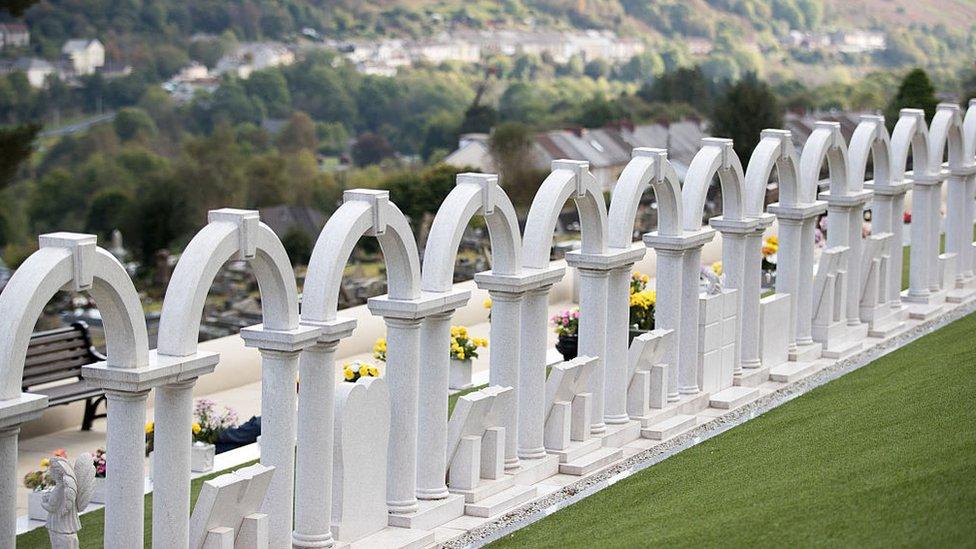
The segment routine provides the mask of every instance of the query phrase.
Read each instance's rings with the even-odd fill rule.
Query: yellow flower
[[[199,434],[202,429],[201,425],[197,422],[192,423],[192,430],[193,434]]]
[[[483,307],[486,309],[491,309],[493,303],[491,297],[487,298],[483,301]]]
[[[145,424],[145,434],[149,434],[154,432],[154,422],[150,421]]]
[[[465,353],[463,349],[459,349],[457,352],[458,357],[458,360],[464,360],[465,358]]]
[[[767,238],[767,242],[775,246],[778,246],[778,236],[776,235],[771,235],[771,236]]]
[[[44,468],[45,468],[49,467],[50,463],[50,459],[48,458],[42,458],[40,462],[40,466]]]
[[[362,378],[363,377],[367,376],[369,372],[368,366],[364,365],[361,365],[359,369],[359,374]]]
[[[370,376],[377,377],[379,373],[378,368],[374,367],[375,366],[370,366],[368,369],[368,373]]]
[[[344,371],[344,376],[345,380],[350,381],[354,379],[355,375],[355,374],[352,369],[348,368],[347,367]]]
[[[720,276],[722,275],[723,269],[723,265],[721,261],[717,261],[711,264],[711,269],[714,273],[715,275]]]

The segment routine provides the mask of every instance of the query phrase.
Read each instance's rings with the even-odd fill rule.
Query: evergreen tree
[[[916,67],[905,76],[896,94],[889,103],[885,111],[886,124],[891,131],[898,119],[901,108],[916,108],[925,110],[926,121],[931,121],[936,109],[938,102],[933,84],[924,70]]]
[[[735,151],[745,166],[759,140],[761,131],[768,128],[778,128],[782,126],[782,111],[777,99],[769,85],[758,80],[755,75],[750,73],[728,89],[724,95],[717,100],[712,116],[712,132],[715,136],[733,139]]]

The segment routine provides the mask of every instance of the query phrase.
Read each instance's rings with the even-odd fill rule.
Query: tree
[[[36,124],[26,124],[19,126],[0,128],[0,189],[8,186],[17,173],[22,163],[29,158],[34,149],[34,141],[41,127]]]
[[[279,135],[276,141],[278,147],[282,152],[293,153],[302,150],[317,151],[318,143],[315,124],[305,112],[297,111],[291,115],[288,122]]]
[[[278,69],[269,69],[254,72],[244,83],[245,89],[249,95],[261,100],[270,117],[282,117],[287,116],[292,100],[285,78]]]
[[[156,135],[157,131],[156,125],[152,118],[143,109],[132,107],[127,107],[119,110],[113,122],[114,129],[121,140],[128,141],[140,137],[151,137]]]
[[[464,113],[464,117],[459,130],[459,134],[470,133],[488,133],[497,122],[498,118],[498,111],[490,105],[479,105],[471,105]]]
[[[532,133],[526,125],[516,122],[507,122],[496,126],[488,141],[489,152],[500,177],[500,183],[518,209],[527,209],[531,204],[532,200],[542,181],[533,166],[532,157]]]
[[[885,110],[886,125],[892,130],[899,117],[899,111],[903,108],[916,108],[925,110],[926,120],[930,122],[935,113],[938,102],[933,84],[924,70],[916,67],[905,76],[896,93],[889,103]]]
[[[585,65],[584,72],[585,75],[593,79],[605,78],[605,77],[609,76],[611,67],[609,63],[604,58],[598,58],[589,62]]]
[[[394,156],[394,150],[385,137],[371,132],[367,132],[358,137],[352,147],[351,153],[354,163],[358,166],[364,166],[372,164],[377,164],[383,160]]]
[[[457,146],[458,138],[458,123],[456,117],[450,113],[442,111],[432,117],[426,128],[424,139],[421,149],[421,155],[425,160],[429,160],[436,151],[449,151]]]
[[[296,228],[292,228],[282,236],[282,243],[293,266],[303,265],[307,265],[310,259],[313,246],[313,242],[310,236],[306,232]]]
[[[613,121],[624,118],[624,113],[620,106],[617,102],[608,100],[601,94],[597,94],[582,104],[580,114],[577,118],[577,122],[585,127],[591,128],[603,126]]]
[[[782,126],[782,112],[777,99],[768,84],[759,80],[755,75],[750,73],[737,83],[731,86],[717,102],[712,115],[712,130],[715,135],[733,139],[735,151],[744,165],[746,164],[759,140],[761,131],[768,128],[778,128]]]

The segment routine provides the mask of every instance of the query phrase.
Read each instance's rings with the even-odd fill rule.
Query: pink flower
[[[573,312],[573,318],[575,319],[579,319],[580,314],[578,310]]]

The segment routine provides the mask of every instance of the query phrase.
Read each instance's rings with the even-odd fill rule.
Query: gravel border
[[[781,405],[811,390],[868,364],[879,358],[976,310],[976,300],[969,300],[946,313],[913,326],[891,338],[828,366],[811,375],[784,386],[758,399],[728,412],[651,448],[640,452],[595,474],[568,485],[552,493],[513,510],[487,523],[443,543],[444,548],[473,548],[480,547],[540,520],[551,514],[610,486],[681,451],[696,445]]]

